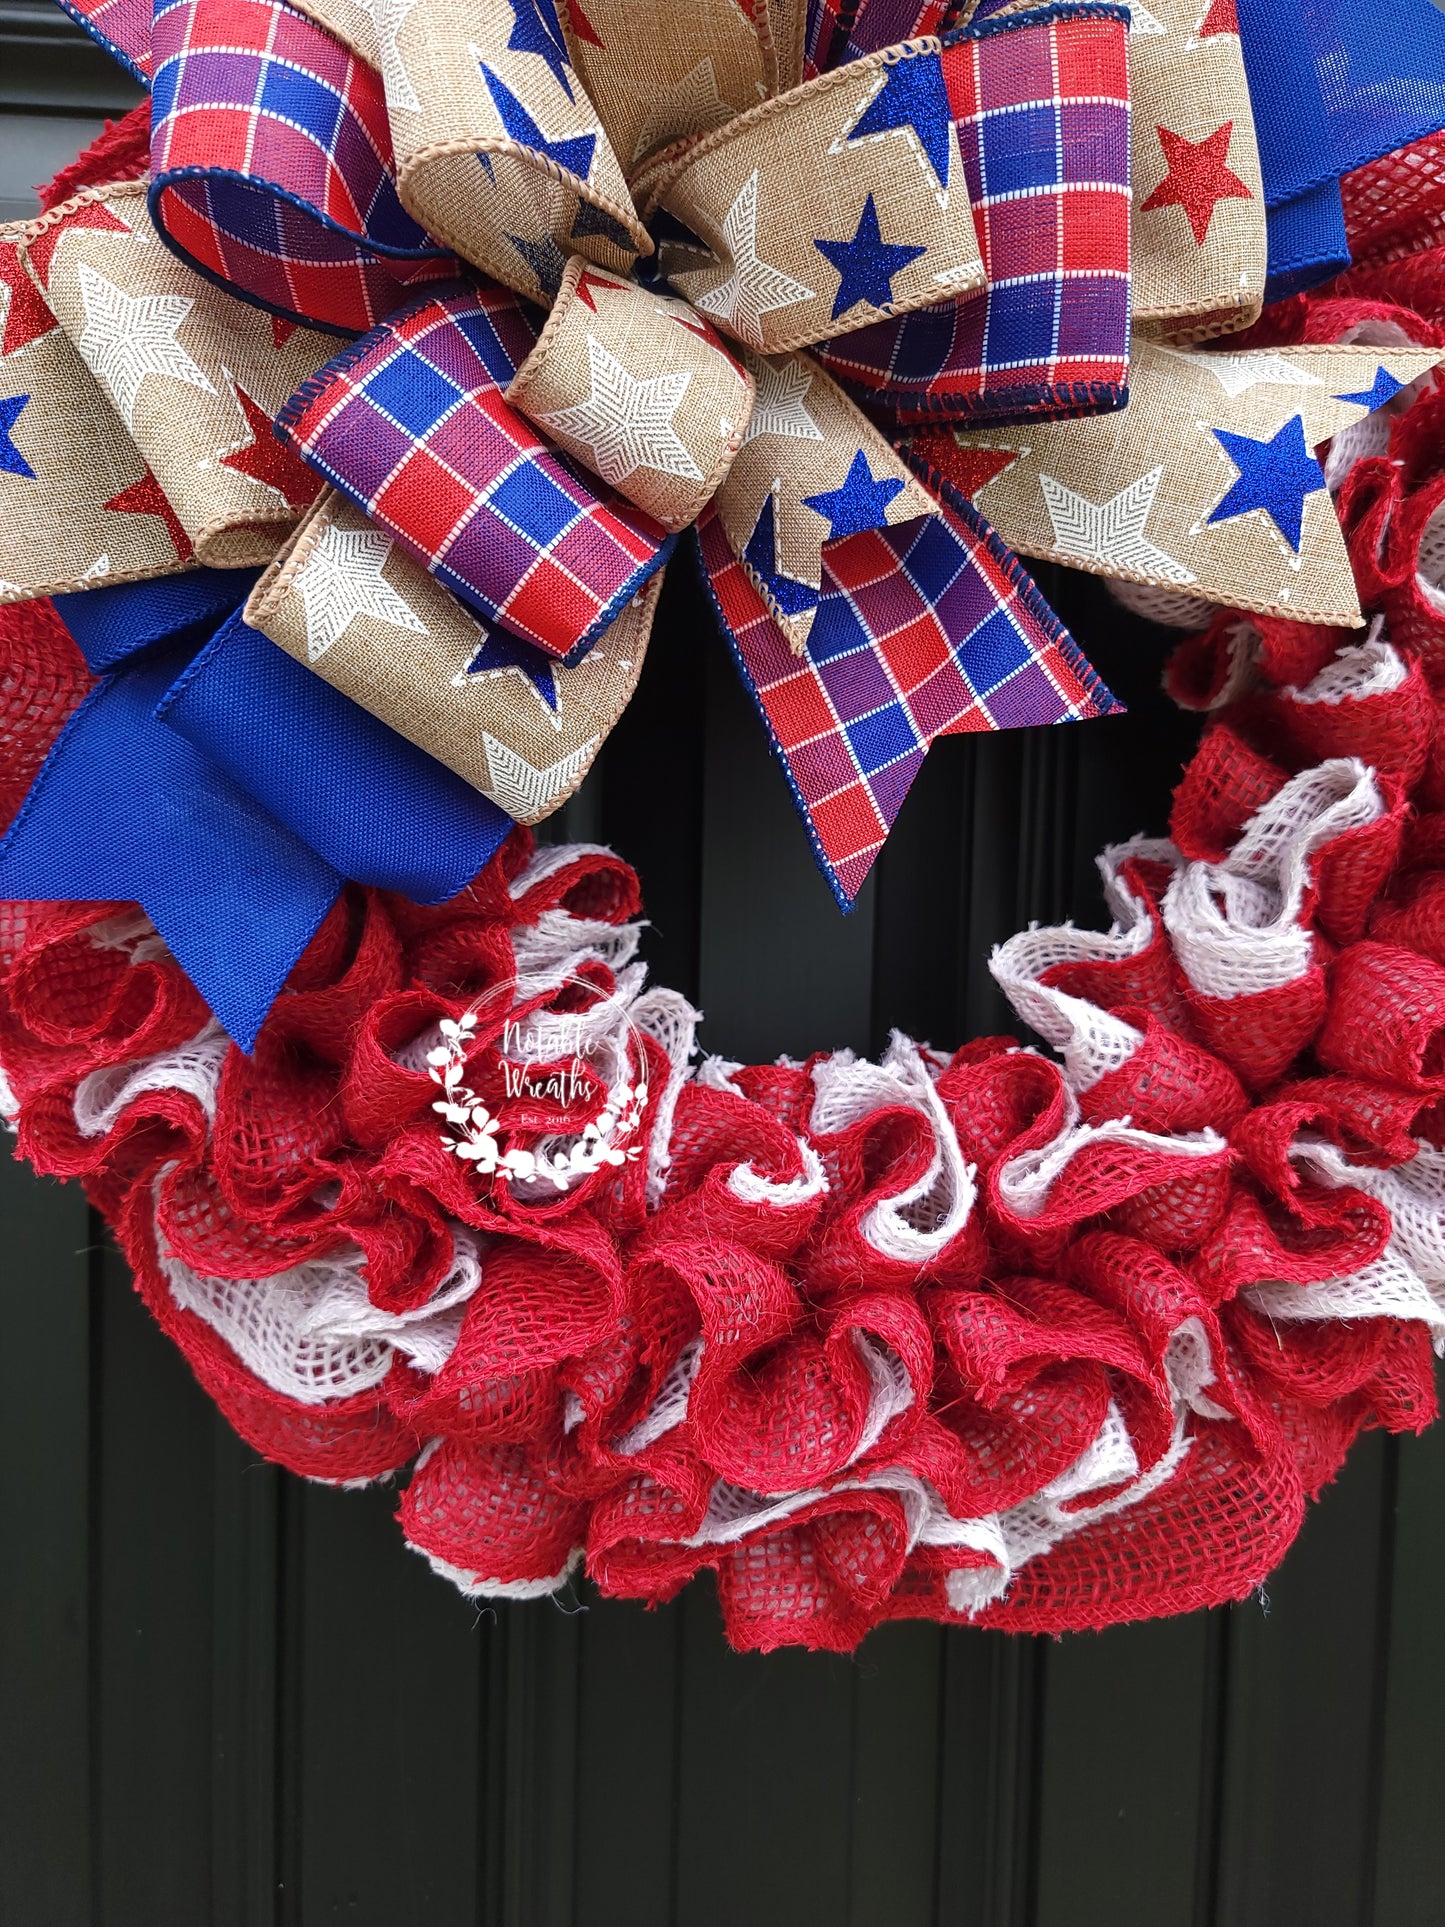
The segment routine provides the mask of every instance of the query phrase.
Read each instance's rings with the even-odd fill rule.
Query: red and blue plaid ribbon
[[[397,194],[391,138],[381,77],[332,36],[282,0],[159,0],[154,18],[150,212],[167,244],[201,274],[276,314],[353,334],[370,327],[405,301],[416,281],[454,275],[457,263],[406,214]]]
[[[367,335],[312,378],[282,409],[276,431],[318,472],[355,502],[472,608],[555,657],[576,660],[590,647],[665,560],[677,540],[641,510],[607,491],[599,493],[504,398],[503,390],[535,342],[536,330],[517,296],[490,288],[421,301]]]
[[[702,559],[720,621],[785,771],[820,866],[842,908],[850,908],[935,737],[1099,717],[1122,707],[1096,676],[1019,565],[966,502],[956,497],[939,515],[847,537],[824,546],[819,609],[803,653],[794,653],[710,512],[697,526]]]
[[[1126,10],[1085,0],[968,28],[948,39],[942,64],[988,279],[986,292],[869,326],[825,344],[816,352],[830,372],[857,395],[912,418],[946,414],[999,421],[1107,411],[1126,400],[1129,341],[1130,136]]]

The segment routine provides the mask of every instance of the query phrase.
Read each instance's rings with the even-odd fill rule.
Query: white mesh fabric
[[[1356,758],[1333,758],[1298,774],[1256,812],[1223,863],[1193,862],[1175,872],[1160,908],[1177,958],[1194,988],[1205,995],[1232,999],[1297,981],[1309,969],[1313,952],[1311,934],[1299,921],[1312,853],[1345,831],[1374,822],[1385,810],[1372,772]]]
[[[434,1573],[457,1588],[465,1597],[520,1601],[535,1600],[553,1596],[565,1588],[581,1566],[585,1549],[579,1546],[572,1549],[560,1573],[540,1579],[502,1581],[458,1567],[406,1540],[412,1550],[420,1553]]]
[[[921,1267],[941,1252],[966,1223],[976,1201],[975,1169],[965,1159],[952,1125],[934,1087],[928,1064],[911,1041],[894,1031],[881,1063],[875,1064],[844,1051],[818,1064],[813,1072],[815,1095],[809,1129],[815,1134],[834,1134],[884,1105],[900,1105],[920,1112],[931,1125],[934,1147],[929,1167],[917,1181],[871,1207],[860,1223],[860,1233],[881,1255]]]
[[[669,1068],[664,1090],[653,1094],[652,1124],[648,1150],[647,1201],[655,1209],[664,1195],[670,1159],[670,1139],[679,1095],[688,1078],[695,1049],[696,1028],[700,1015],[680,993],[657,987],[643,991],[628,1013],[635,1028],[658,1044],[666,1054]]]
[[[1183,1134],[1160,1134],[1140,1130],[1122,1120],[1109,1119],[1097,1125],[1082,1122],[1072,1091],[1065,1091],[1065,1117],[1058,1135],[1046,1144],[1026,1150],[998,1166],[998,1184],[1001,1201],[1020,1218],[1033,1219],[1046,1210],[1052,1189],[1073,1159],[1093,1144],[1119,1144],[1135,1149],[1160,1151],[1184,1159],[1210,1157],[1226,1148],[1226,1141],[1211,1129]]]
[[[372,1389],[385,1378],[397,1353],[406,1354],[424,1373],[438,1372],[456,1345],[464,1304],[480,1283],[481,1268],[476,1238],[460,1226],[453,1228],[453,1261],[429,1303],[410,1312],[390,1314],[374,1306],[367,1295],[364,1254],[354,1246],[331,1258],[312,1260],[262,1279],[225,1279],[200,1275],[172,1254],[162,1252],[159,1261],[174,1299],[215,1330],[261,1381],[305,1405],[320,1404]]]
[[[1445,503],[1441,503],[1429,517],[1422,532],[1417,558],[1417,584],[1423,597],[1436,613],[1445,614]]]
[[[1417,1320],[1430,1326],[1437,1351],[1445,1351],[1445,1154],[1422,1142],[1412,1160],[1389,1169],[1351,1164],[1336,1144],[1303,1136],[1290,1148],[1293,1161],[1323,1185],[1361,1189],[1390,1211],[1393,1232],[1383,1254],[1369,1265],[1340,1278],[1321,1280],[1306,1287],[1265,1279],[1252,1286],[1242,1295],[1266,1316],[1286,1321],[1388,1317]]]
[[[213,1019],[187,1043],[147,1058],[111,1065],[85,1075],[77,1085],[73,1109],[77,1128],[83,1137],[92,1138],[108,1134],[128,1105],[143,1093],[172,1089],[190,1095],[199,1103],[209,1124],[214,1122],[217,1084],[231,1040]]]
[[[607,846],[593,843],[536,844],[528,861],[509,886],[509,893],[513,901],[520,901],[530,890],[585,858],[599,856],[611,858],[615,855]]]
[[[702,1358],[705,1342],[699,1334],[684,1345],[668,1369],[653,1405],[640,1421],[614,1443],[614,1450],[629,1457],[654,1443],[686,1419],[692,1385]]]
[[[1029,930],[1013,937],[992,952],[989,968],[1017,1015],[1062,1054],[1065,1078],[1076,1093],[1089,1089],[1105,1075],[1122,1067],[1143,1042],[1143,1033],[1120,1018],[1090,1002],[1037,982],[1038,974],[1056,961],[1058,931]]]
[[[1218,606],[1203,599],[1154,585],[1108,578],[1106,584],[1113,599],[1131,612],[1148,621],[1185,631],[1198,631],[1208,626]]]
[[[1390,693],[1406,682],[1408,671],[1404,661],[1383,635],[1383,617],[1375,617],[1364,643],[1343,646],[1304,688],[1288,687],[1282,693],[1289,699],[1302,704],[1336,704]]]

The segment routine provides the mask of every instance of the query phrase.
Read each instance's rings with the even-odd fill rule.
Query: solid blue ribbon
[[[1340,190],[1343,175],[1445,127],[1445,19],[1430,0],[1298,0],[1281,7],[1273,0],[1236,0],[1263,179],[1269,249],[1266,301],[1274,301],[1328,279],[1350,264]]]
[[[196,571],[150,583],[113,586],[56,599],[93,669],[110,670],[68,721],[0,848],[0,897],[28,900],[135,901],[142,905],[221,1023],[243,1049],[250,1050],[267,1012],[348,877],[431,903],[453,896],[484,866],[513,825],[498,807],[241,622],[237,605],[255,578],[251,572]]]
[[[177,960],[235,1041],[250,1050],[269,1006],[339,892],[340,873],[282,826],[233,780],[154,714],[188,655],[184,645],[143,656],[99,683],[69,720],[0,848],[0,897],[40,900],[135,900],[144,907]]]
[[[157,713],[344,876],[428,904],[446,901],[470,883],[514,825],[496,804],[242,621],[239,613],[226,622],[170,689]]]

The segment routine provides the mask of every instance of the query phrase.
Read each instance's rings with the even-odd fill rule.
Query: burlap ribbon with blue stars
[[[422,752],[390,771],[393,790],[433,768],[528,822],[557,807],[584,774],[639,675],[663,569],[681,532],[694,525],[722,627],[787,775],[823,872],[845,908],[860,888],[930,743],[940,734],[1087,718],[1117,706],[1029,582],[1014,549],[1245,606],[1345,623],[1359,616],[1314,446],[1421,375],[1435,357],[1394,352],[1331,363],[1188,348],[1254,319],[1268,272],[1268,226],[1246,68],[1231,0],[974,8],[965,20],[943,0],[641,6],[626,0],[158,0],[101,0],[72,9],[153,89],[149,185],[89,193],[16,239],[12,260],[48,326],[23,342],[37,378],[24,399],[0,397],[0,501],[43,481],[85,411],[105,494],[74,485],[70,538],[47,557],[36,519],[8,550],[0,597],[118,585],[174,570],[266,572],[153,712],[343,875],[403,877],[433,893],[454,871],[452,792],[423,811],[442,841],[376,859],[288,791],[297,770],[250,776],[286,733],[227,726],[227,706],[281,700],[259,641],[347,701],[331,718],[340,794],[367,784],[357,757]],[[31,828],[0,851],[0,888],[61,874]],[[359,704],[384,733],[340,757],[346,713]],[[262,1010],[296,922],[241,1005]],[[480,818],[459,837],[470,855],[493,831]],[[310,877],[299,895],[310,918],[327,887]]]

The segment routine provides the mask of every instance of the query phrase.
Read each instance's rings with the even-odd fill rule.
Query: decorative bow
[[[1408,350],[1226,355],[1181,346],[1256,319],[1289,193],[1266,194],[1246,80],[1273,57],[1240,43],[1231,0],[1119,6],[978,7],[945,38],[946,1],[673,6],[574,0],[307,0],[101,0],[76,15],[153,88],[150,186],[89,191],[0,248],[7,340],[43,377],[6,418],[0,482],[37,483],[6,596],[62,592],[68,621],[107,595],[137,641],[89,659],[114,673],[79,714],[0,854],[0,890],[138,896],[244,1041],[345,874],[423,895],[453,886],[504,818],[541,818],[575,788],[637,681],[666,556],[692,522],[718,610],[836,896],[852,903],[934,736],[1099,715],[1117,707],[1004,546],[1232,605],[1357,623],[1347,560],[1312,448],[1421,376],[1438,357]],[[185,924],[220,908],[175,879],[203,867],[218,899],[256,896],[256,856],[238,830],[227,857],[150,832],[141,794],[185,800],[155,821],[245,814],[303,851],[267,943],[214,945]],[[196,565],[267,572],[213,638],[156,614],[137,581]],[[88,765],[117,825],[105,862],[77,850]],[[70,460],[35,467],[17,430],[26,403]],[[1327,156],[1335,179],[1362,145],[1338,138]],[[1412,134],[1445,122],[1414,94]],[[183,738],[200,765],[163,753],[158,734]]]

